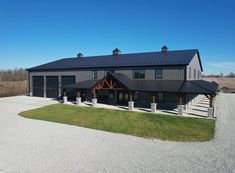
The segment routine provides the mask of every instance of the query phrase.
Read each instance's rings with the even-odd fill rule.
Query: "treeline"
[[[28,78],[28,74],[26,70],[21,68],[15,68],[17,69],[9,70],[0,70],[0,97],[14,96],[19,95],[26,95],[28,91],[28,84],[27,80]]]
[[[21,68],[16,68],[12,70],[8,69],[10,70],[0,70],[0,81],[26,81],[28,77],[28,73],[25,69]]]
[[[213,78],[219,78],[223,77],[228,78],[235,78],[235,73],[231,72],[229,74],[225,75],[222,73],[221,73],[218,75],[210,74],[212,75],[202,75],[202,77]]]

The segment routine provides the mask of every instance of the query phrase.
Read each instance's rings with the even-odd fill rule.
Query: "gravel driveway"
[[[44,172],[55,173],[96,172],[181,172],[235,172],[235,94],[222,94],[218,97],[217,114],[217,126],[215,139],[209,142],[196,143],[176,142],[171,142],[156,140],[151,140],[120,134],[116,134],[89,129],[66,125],[23,118],[16,114],[21,111],[55,103],[55,102],[48,99],[24,97],[26,96],[3,98],[0,99],[0,172],[19,173],[40,173]]]

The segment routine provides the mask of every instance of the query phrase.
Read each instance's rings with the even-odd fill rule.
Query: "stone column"
[[[81,105],[81,101],[80,92],[81,91],[77,90],[77,94],[76,103],[78,106]]]
[[[81,105],[82,101],[81,103],[81,97],[77,97],[76,99],[76,103],[78,106]]]
[[[155,113],[157,109],[157,103],[151,103],[151,112]]]
[[[93,98],[92,101],[92,106],[95,107],[96,107],[97,103],[97,99]]]
[[[183,105],[178,105],[178,115],[183,115]]]
[[[207,117],[213,117],[214,109],[215,108],[209,107],[208,110]]]
[[[134,102],[133,101],[129,101],[128,104],[129,110],[132,111],[134,110]]]
[[[67,103],[67,99],[66,90],[64,90],[63,102],[64,104]]]

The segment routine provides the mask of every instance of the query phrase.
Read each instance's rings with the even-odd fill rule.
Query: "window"
[[[134,93],[134,100],[139,100],[139,92],[137,91],[135,92]]]
[[[196,79],[196,69],[194,69],[194,79]]]
[[[92,71],[92,77],[93,79],[97,79],[97,71]]]
[[[158,93],[158,102],[163,103],[164,101],[164,93]]]
[[[123,98],[123,93],[120,92],[119,95],[119,100],[122,100]]]
[[[145,70],[133,70],[133,78],[136,79],[144,79],[145,77]]]
[[[189,79],[191,79],[191,67],[189,67]]]
[[[157,68],[155,71],[155,79],[162,79],[163,77],[163,72],[162,68]]]
[[[128,100],[128,93],[125,93],[124,95],[124,99],[127,100]]]

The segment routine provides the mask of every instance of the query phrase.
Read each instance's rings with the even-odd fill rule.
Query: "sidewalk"
[[[209,105],[209,100],[204,96],[202,96],[195,101],[192,104],[188,105],[187,109],[183,111],[183,115],[176,115],[178,114],[178,110],[177,108],[173,110],[165,110],[159,109],[154,113],[152,114],[165,114],[177,116],[195,117],[200,118],[206,118]],[[104,108],[109,109],[122,110],[129,111],[129,110],[128,106],[113,105],[109,105],[100,103],[97,103],[95,107],[98,108]],[[145,108],[135,107],[133,111],[138,112],[151,112],[151,109],[149,108]],[[92,103],[87,101],[83,101],[79,106],[86,107],[92,107]],[[68,102],[65,104],[70,104],[72,105],[76,103],[74,102]]]

